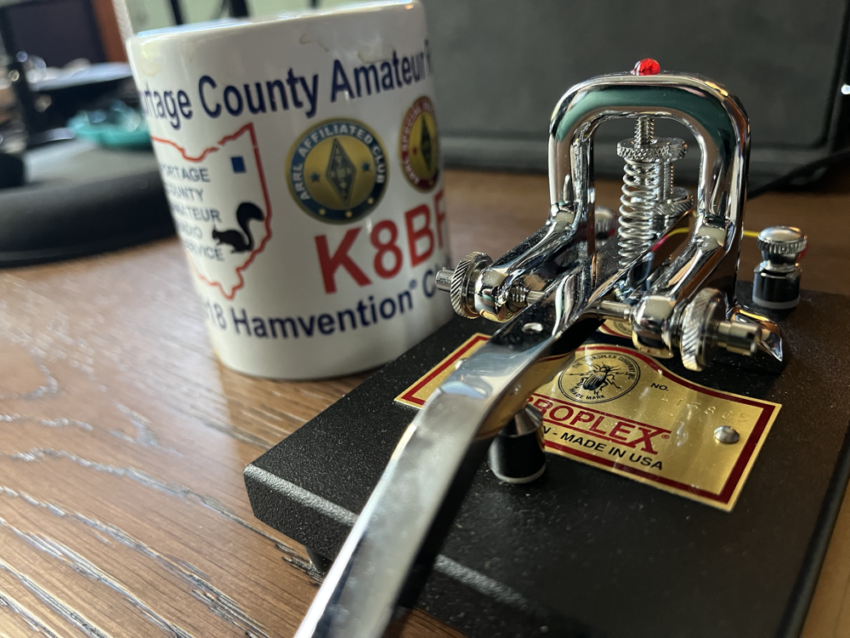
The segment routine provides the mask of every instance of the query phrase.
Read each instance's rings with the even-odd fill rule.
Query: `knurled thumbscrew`
[[[778,310],[794,308],[799,302],[801,269],[797,262],[807,245],[807,238],[798,228],[787,226],[774,226],[763,229],[758,236],[758,245],[764,260],[754,269],[753,302],[765,308]]]
[[[451,304],[455,312],[462,317],[473,319],[480,316],[475,304],[475,286],[481,272],[493,263],[491,258],[483,252],[473,252],[461,259],[455,269],[443,268],[437,273],[435,280],[436,287],[440,290],[449,292]]]
[[[717,289],[705,288],[697,293],[684,309],[679,322],[679,338],[682,363],[688,370],[701,371],[710,363],[717,349],[721,348],[737,354],[752,355],[756,348],[759,329],[757,325],[726,320],[728,309],[726,295]]]
[[[443,268],[436,273],[435,282],[437,289],[450,293],[451,305],[457,314],[466,318],[476,318],[480,316],[475,306],[475,284],[481,272],[493,263],[489,256],[480,252],[473,252],[461,259],[455,269]],[[617,227],[617,221],[612,211],[603,207],[597,207],[595,219],[595,233],[600,242],[605,241]],[[510,290],[508,296],[511,303],[518,309],[537,302],[544,296],[544,292],[529,289],[520,285],[514,285]]]

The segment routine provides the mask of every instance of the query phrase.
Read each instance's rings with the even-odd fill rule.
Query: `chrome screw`
[[[736,444],[740,439],[740,435],[735,429],[727,425],[718,426],[714,431],[714,438],[719,442],[725,444]]]

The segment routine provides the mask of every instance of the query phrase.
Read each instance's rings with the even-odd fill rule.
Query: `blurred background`
[[[717,79],[739,96],[749,112],[752,129],[751,185],[762,185],[805,165],[812,166],[795,177],[797,183],[809,183],[821,177],[834,155],[848,146],[850,88],[847,65],[848,2],[844,0],[707,0],[696,4],[669,0],[570,2],[559,0],[423,0],[428,15],[443,155],[448,166],[519,171],[545,172],[547,161],[547,124],[553,105],[568,87],[595,75],[629,70],[642,57],[656,58],[664,70],[681,70]],[[116,246],[171,232],[167,210],[122,43],[134,33],[182,24],[350,4],[339,0],[0,0],[0,189],[0,215],[6,215],[5,233],[0,234],[0,266],[93,252],[96,246]],[[632,134],[628,121],[603,125],[596,138],[596,173],[618,178],[623,167],[614,150],[617,141]],[[36,208],[52,220],[45,227],[8,221],[22,205],[31,217]],[[136,204],[136,225],[91,216]],[[694,180],[700,155],[696,148],[676,167],[680,181]],[[656,133],[693,139],[679,124],[661,122]],[[82,189],[69,199],[61,189],[70,183]],[[72,213],[89,219],[62,227]],[[92,213],[92,196],[100,203],[99,213]],[[56,213],[57,202],[74,210]],[[78,228],[86,229],[83,238],[73,235]]]

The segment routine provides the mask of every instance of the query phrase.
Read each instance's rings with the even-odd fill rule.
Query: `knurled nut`
[[[757,245],[760,251],[763,251],[771,255],[797,255],[803,251],[807,245],[807,237],[800,233],[798,239],[786,240],[776,240],[768,238],[762,236],[764,232],[771,229],[766,229],[759,234],[757,241]]]
[[[692,203],[693,197],[689,190],[683,187],[674,186],[673,191],[671,196],[667,198],[666,202],[672,202],[687,201]]]
[[[681,318],[681,330],[680,349],[682,362],[686,369],[694,371],[701,371],[708,362],[703,359],[705,339],[710,336],[708,323],[711,318],[708,314],[712,303],[720,303],[723,299],[722,293],[715,289],[707,288],[700,291],[686,307]]]
[[[485,267],[492,263],[492,259],[484,253],[478,252],[473,252],[464,257],[457,265],[453,274],[450,287],[450,301],[455,312],[462,317],[470,319],[478,318],[479,314],[474,309],[469,307],[467,303],[468,290],[471,283],[470,277],[474,276],[481,267]]]
[[[666,216],[678,216],[685,213],[693,208],[693,198],[689,193],[685,198],[668,200],[659,204],[657,210],[659,214]]]
[[[652,144],[635,147],[634,138],[629,138],[618,143],[617,154],[625,160],[638,161],[663,161],[672,162],[681,159],[687,152],[687,144],[680,138],[657,138],[653,140]]]

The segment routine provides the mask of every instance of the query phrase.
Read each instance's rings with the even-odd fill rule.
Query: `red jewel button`
[[[648,58],[639,61],[635,66],[631,72],[631,74],[640,76],[647,75],[657,75],[661,70],[659,63],[653,59]]]

